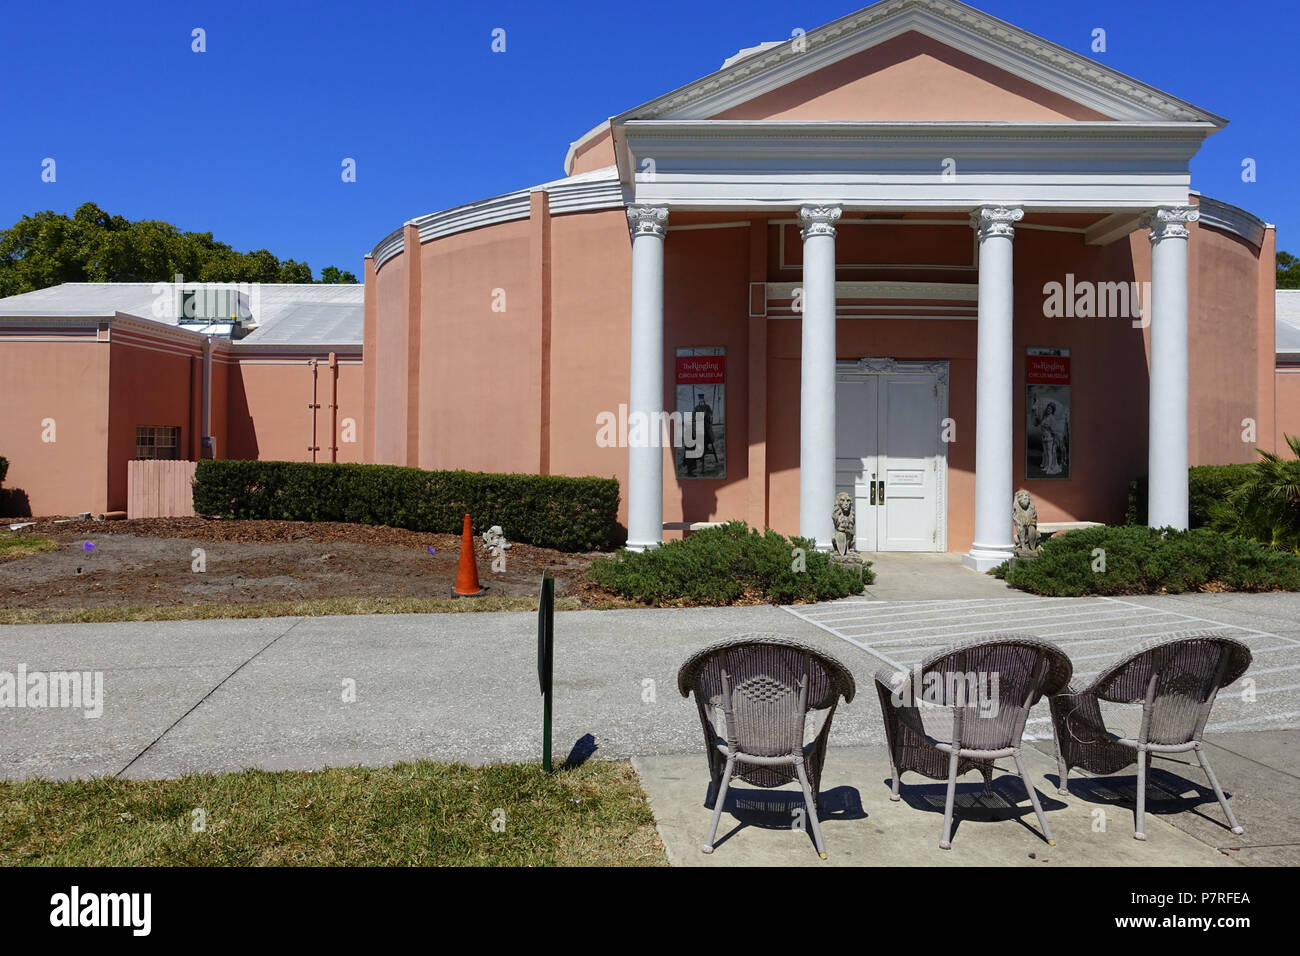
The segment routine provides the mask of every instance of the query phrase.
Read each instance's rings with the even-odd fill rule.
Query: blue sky
[[[0,110],[0,227],[41,208],[68,213],[89,199],[115,215],[171,221],[186,230],[205,231],[241,250],[267,248],[280,257],[360,271],[363,255],[383,236],[413,216],[558,178],[568,143],[607,117],[715,70],[735,50],[829,22],[863,5],[854,0],[728,3],[664,0],[653,3],[345,2],[94,3],[47,1],[6,5],[0,15],[0,57],[7,83]],[[1298,8],[1289,0],[1228,4],[1206,0],[977,0],[976,7],[1088,56],[1093,28],[1106,29],[1108,50],[1095,58],[1232,121],[1206,143],[1193,165],[1193,188],[1248,209],[1279,227],[1279,247],[1300,253],[1300,187],[1290,169],[1300,143],[1293,107]],[[1247,156],[1258,161],[1258,182],[1242,183],[1240,163]],[[207,53],[191,52],[191,29],[206,30]],[[43,158],[57,161],[57,182],[40,181]],[[344,156],[357,162],[356,183],[339,178]],[[492,30],[505,29],[506,53],[492,53]]]

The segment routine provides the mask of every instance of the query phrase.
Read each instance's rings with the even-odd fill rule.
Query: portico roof
[[[1038,209],[1120,212],[1186,201],[1191,161],[1204,139],[1227,123],[1215,114],[954,0],[886,0],[781,43],[754,48],[716,72],[610,118],[609,125],[620,182],[635,190],[634,201],[683,209],[782,206],[804,201],[838,202],[857,209],[961,209],[988,202],[1015,203]],[[940,175],[942,164],[951,164],[953,175]]]
[[[956,0],[884,0],[740,59],[732,58],[720,70],[611,118],[614,126],[633,119],[705,119],[910,32],[925,36],[1115,120],[1204,123],[1220,129],[1228,120]]]

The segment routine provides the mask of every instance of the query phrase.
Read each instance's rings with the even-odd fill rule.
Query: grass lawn
[[[0,562],[17,559],[57,549],[59,545],[51,539],[22,533],[5,533],[0,535]]]
[[[537,598],[484,596],[458,599],[384,598],[345,597],[247,604],[229,603],[222,604],[105,606],[82,608],[0,608],[0,625],[29,624],[95,623],[131,621],[159,621],[227,618],[304,617],[365,614],[460,613],[487,611],[537,611]],[[575,610],[580,608],[579,598],[566,596],[556,599],[555,610]]]
[[[419,762],[382,769],[353,768],[303,772],[248,771],[221,775],[198,774],[170,780],[0,781],[0,865],[229,866],[284,865],[361,866],[459,866],[667,865],[649,807],[631,764],[590,760],[576,768],[545,775],[538,764],[501,764],[477,767]],[[206,830],[193,832],[197,809],[204,810]],[[503,810],[504,830],[493,829],[494,810]]]

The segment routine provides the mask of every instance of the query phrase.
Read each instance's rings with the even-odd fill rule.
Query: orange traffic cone
[[[456,583],[451,590],[452,597],[482,596],[486,589],[481,586],[478,577],[470,514],[465,514],[463,524],[462,543]]]

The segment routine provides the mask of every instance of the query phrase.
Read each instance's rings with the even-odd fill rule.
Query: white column
[[[1188,224],[1200,218],[1197,208],[1190,206],[1160,207],[1142,221],[1150,229],[1152,256],[1149,400],[1149,459],[1148,524],[1152,527],[1170,527],[1184,531],[1188,526],[1188,282],[1187,267]]]
[[[814,540],[818,550],[830,550],[834,530],[835,466],[836,360],[835,223],[841,216],[840,205],[804,205],[800,210],[803,243],[802,330],[800,407],[800,536]]]
[[[1013,556],[1012,519],[1014,445],[1013,399],[1014,379],[1013,320],[1013,251],[1014,223],[1024,217],[1023,208],[1016,206],[983,206],[971,215],[971,225],[978,230],[979,245],[974,543],[970,552],[963,556],[963,565],[983,573]]]
[[[628,505],[628,548],[637,552],[662,544],[662,476],[661,417],[664,391],[663,318],[664,246],[668,216],[667,207],[632,205],[626,209],[632,236],[632,298],[631,307],[629,424],[636,422],[639,415],[649,425],[639,433],[649,437],[648,441],[629,442]]]

